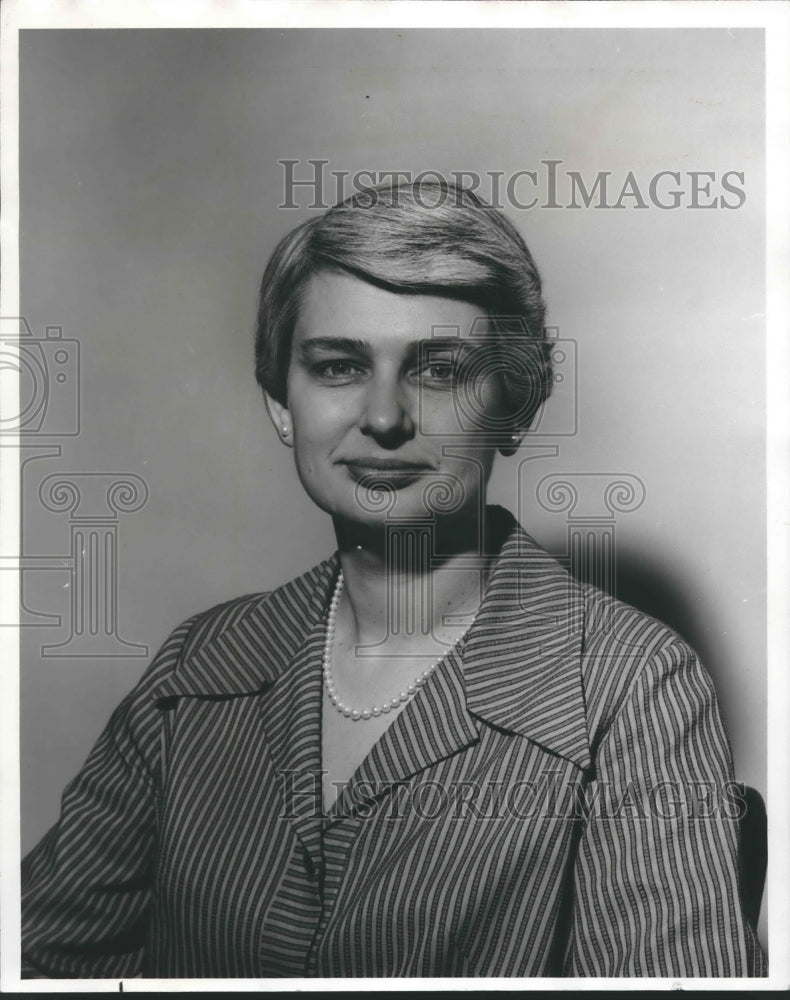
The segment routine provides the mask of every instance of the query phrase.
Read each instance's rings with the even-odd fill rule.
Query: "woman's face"
[[[481,358],[480,338],[471,332],[481,309],[469,303],[437,296],[397,294],[344,273],[326,271],[313,276],[307,286],[294,330],[287,384],[287,409],[269,399],[269,409],[282,440],[294,447],[297,470],[303,486],[317,505],[338,519],[370,525],[390,517],[423,517],[427,514],[470,515],[480,509],[496,451],[495,430],[502,437],[503,396],[498,376],[471,373]]]

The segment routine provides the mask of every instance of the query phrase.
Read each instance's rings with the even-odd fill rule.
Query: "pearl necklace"
[[[330,602],[323,653],[323,680],[329,698],[338,712],[354,721],[365,720],[388,713],[411,699],[449,653],[468,632],[468,627],[458,639],[423,671],[394,698],[379,705],[360,709],[354,708],[343,702],[335,686],[331,668],[331,657],[334,639],[337,612],[344,585],[343,574],[341,570]]]

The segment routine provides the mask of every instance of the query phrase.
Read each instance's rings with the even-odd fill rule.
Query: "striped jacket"
[[[23,974],[48,977],[667,976],[765,976],[765,957],[741,912],[737,872],[737,797],[731,782],[731,760],[711,682],[688,646],[664,625],[592,588],[578,584],[502,510],[506,534],[472,630],[389,727],[327,816],[321,812],[321,660],[327,607],[338,569],[337,555],[273,593],[237,599],[189,620],[173,632],[133,692],[120,704],[80,773],[65,790],[61,818],[23,863]]]

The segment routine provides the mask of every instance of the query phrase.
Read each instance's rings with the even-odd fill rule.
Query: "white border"
[[[0,628],[0,663],[2,667],[0,694],[0,886],[0,988],[5,992],[19,977],[20,926],[19,900],[20,890],[20,839],[19,806],[20,793],[19,718],[19,629]],[[0,317],[19,316],[19,220],[18,37],[15,29],[7,25],[10,6],[0,9],[0,124],[3,130],[0,145],[0,200],[2,207],[0,218]],[[0,553],[20,553],[20,475],[16,435],[13,443],[0,449]],[[0,573],[0,621],[15,621],[19,612],[19,579],[17,573],[5,571]],[[0,413],[19,414],[19,383],[7,369],[0,372]]]
[[[723,5],[704,0],[473,0],[264,0],[135,0],[134,5],[106,0],[4,0],[2,23],[14,31],[29,28],[70,29],[103,28],[262,28],[383,28],[404,27],[427,28],[636,28],[707,27],[726,28],[765,27],[775,31],[777,39],[788,20],[787,5],[783,0],[729,0]]]
[[[766,212],[767,406],[766,460],[767,478],[767,584],[768,714],[767,801],[769,805],[769,865],[766,883],[769,929],[769,951],[772,981],[786,990],[790,981],[790,888],[788,884],[790,823],[788,712],[790,705],[790,684],[787,677],[790,660],[790,602],[788,598],[788,571],[790,567],[790,478],[789,474],[790,406],[787,387],[790,382],[790,350],[787,343],[790,326],[790,194],[787,187],[790,174],[790,106],[787,99],[790,87],[790,8],[784,5],[779,18],[766,33]]]
[[[790,105],[790,6],[780,0],[731,0],[724,4],[692,0],[568,2],[472,2],[468,0],[293,0],[289,2],[240,0],[135,0],[133,6],[106,0],[5,0],[0,9],[0,59],[3,74],[0,94],[2,198],[0,316],[19,316],[18,225],[18,33],[19,29],[302,27],[535,28],[766,27],[767,106],[767,334],[768,600],[768,758],[769,870],[764,905],[768,905],[770,977],[764,980],[720,979],[584,979],[584,989],[773,989],[790,988],[790,884],[788,874],[790,744],[788,740],[790,603],[788,599],[790,492],[788,473],[790,410],[787,387],[790,382],[790,300],[787,287],[790,270]],[[117,980],[19,980],[19,694],[18,665],[18,630],[1,629],[0,656],[5,667],[0,701],[2,817],[0,823],[2,871],[0,983],[3,989],[24,993],[117,992]],[[195,992],[272,990],[385,991],[483,988],[479,979],[339,980],[199,980],[130,980],[123,983],[124,992]],[[2,472],[3,503],[0,509],[1,551],[19,551],[19,482],[16,462],[4,461]],[[577,979],[486,979],[484,988],[508,991],[528,988],[567,989],[580,985]],[[0,612],[18,609],[18,586],[14,573],[0,573]],[[18,413],[18,389],[13,379],[3,378],[0,404],[9,413]]]

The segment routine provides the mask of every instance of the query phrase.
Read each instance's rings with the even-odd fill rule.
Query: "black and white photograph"
[[[547,988],[787,988],[787,345],[788,6],[777,4],[510,3],[142,4],[139,10],[18,0],[3,7],[3,278],[0,311],[2,409],[3,891],[2,979],[4,992],[199,990],[379,989],[388,978],[414,989]]]

